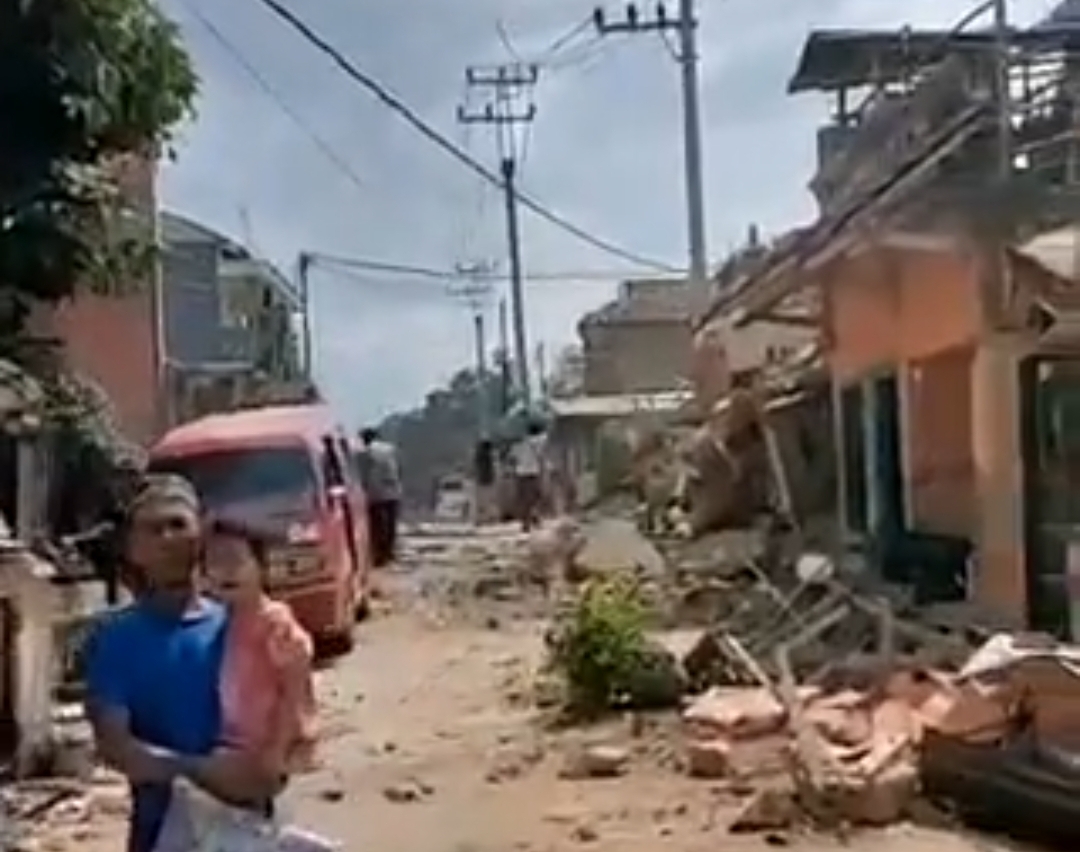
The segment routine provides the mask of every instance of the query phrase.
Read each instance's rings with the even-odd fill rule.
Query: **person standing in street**
[[[133,797],[127,852],[153,852],[174,793],[174,781],[189,780],[223,803],[263,812],[280,790],[282,780],[250,755],[223,749],[219,687],[227,619],[224,607],[198,594],[198,569],[202,547],[199,502],[190,484],[176,476],[150,476],[133,498],[124,518],[124,549],[126,562],[138,573],[139,592],[133,604],[105,617],[86,645],[87,712],[99,756],[128,779]]]
[[[360,432],[360,448],[356,458],[359,476],[366,495],[372,556],[375,567],[383,567],[393,562],[396,554],[398,525],[402,488],[396,448],[382,439],[376,429],[369,427]]]
[[[544,482],[546,451],[546,438],[543,426],[534,420],[528,424],[525,436],[514,445],[511,452],[511,462],[514,478],[517,509],[517,516],[524,531],[532,530],[539,522],[544,493]]]

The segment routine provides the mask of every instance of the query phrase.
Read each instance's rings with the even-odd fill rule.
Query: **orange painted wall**
[[[972,369],[975,347],[964,346],[911,362],[904,372],[907,395],[906,411],[907,475],[914,526],[921,531],[975,538],[977,531],[977,501],[972,433]]]
[[[972,438],[972,400],[971,367],[981,328],[975,269],[959,254],[895,248],[880,248],[838,261],[830,271],[828,299],[831,367],[841,385],[860,380],[879,370],[897,370],[903,389],[905,476],[913,526],[923,531],[968,536],[975,535],[978,506]]]
[[[936,354],[944,350],[973,343],[979,335],[981,318],[974,268],[958,254],[881,247],[837,262],[829,274],[830,334],[830,363],[834,374],[841,384],[862,377],[877,369]]]

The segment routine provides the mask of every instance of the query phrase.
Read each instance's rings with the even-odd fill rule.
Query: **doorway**
[[[1080,624],[1072,602],[1080,597],[1069,588],[1070,562],[1076,563],[1080,554],[1080,358],[1034,356],[1021,362],[1019,380],[1021,461],[1023,472],[1025,575],[1029,625],[1034,629],[1048,632],[1063,638],[1076,638],[1080,633]]]
[[[889,539],[901,534],[906,526],[899,380],[895,372],[871,380],[872,407],[870,425],[873,450],[871,454],[870,489],[874,511],[872,532],[880,538]]]
[[[848,530],[880,540],[894,537],[903,531],[906,525],[899,381],[894,371],[874,377],[844,389],[841,398],[844,442],[845,510]]]

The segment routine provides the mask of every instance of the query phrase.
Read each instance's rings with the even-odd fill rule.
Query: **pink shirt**
[[[309,636],[296,620],[288,606],[264,597],[256,609],[234,611],[230,618],[220,685],[225,739],[231,747],[264,755],[283,772],[299,769],[309,761],[315,737],[316,711],[312,679],[312,643]]]

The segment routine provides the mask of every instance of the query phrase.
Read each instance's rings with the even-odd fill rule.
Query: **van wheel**
[[[371,597],[370,584],[364,584],[361,578],[361,573],[357,570],[354,582],[354,591],[353,600],[355,601],[354,612],[355,621],[361,622],[367,619],[371,614]]]
[[[334,658],[345,656],[353,650],[355,643],[355,638],[351,628],[347,630],[324,635],[319,642],[319,652],[321,657]]]
[[[346,593],[346,599],[340,602],[340,620],[337,629],[326,635],[322,644],[328,656],[343,656],[351,651],[355,643],[353,618],[356,598],[354,588],[347,588]]]

